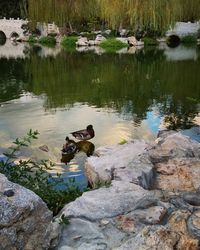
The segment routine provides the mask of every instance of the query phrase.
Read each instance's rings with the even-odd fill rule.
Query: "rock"
[[[63,228],[62,233],[59,244],[56,249],[58,250],[67,248],[69,247],[73,247],[73,249],[80,249],[84,250],[93,249],[95,250],[100,249],[110,249],[114,246],[116,246],[120,244],[125,235],[126,234],[117,229],[111,224],[110,224],[105,227],[101,226],[98,222],[92,222],[84,219],[80,219],[76,218],[77,219],[71,219],[69,225]]]
[[[154,197],[152,197],[148,196],[150,197],[145,197],[140,199],[140,200],[137,204],[135,208],[136,209],[144,209],[148,208],[152,206],[156,206],[158,203],[158,199]]]
[[[128,38],[128,44],[131,46],[137,46],[137,39],[133,36],[129,37]]]
[[[139,41],[133,36],[129,37],[128,38],[128,42],[129,46],[136,46],[141,47],[139,46],[144,46],[144,42],[143,41]]]
[[[150,224],[157,224],[161,223],[162,220],[167,211],[168,210],[161,206],[154,206],[149,208],[141,210],[135,210],[132,212],[131,212],[134,217],[137,218],[140,222]]]
[[[121,216],[117,216],[115,220],[116,222],[117,228],[123,231],[128,233],[132,233],[136,232],[136,223],[133,217],[132,219],[131,216],[127,215],[119,215]]]
[[[105,225],[104,226],[109,224],[109,221],[105,219],[103,219],[100,221],[101,225]]]
[[[191,237],[187,229],[188,229],[187,225],[188,226],[187,220],[188,218],[191,214],[190,212],[182,210],[183,211],[179,210],[172,213],[169,219],[168,224],[169,229],[173,232],[179,234],[180,237],[178,243],[177,241],[176,249],[180,250],[185,249],[190,249],[195,250],[199,249],[198,246],[198,240]],[[191,229],[193,228],[191,227],[190,227]]]
[[[120,36],[122,36],[123,37],[128,35],[129,31],[130,30],[122,29],[120,31]]]
[[[159,140],[159,144],[153,149],[149,152],[151,156],[152,162],[156,163],[168,160],[169,159],[177,158],[181,158],[185,157],[190,158],[195,157],[200,158],[200,144],[196,141],[192,140],[188,137],[183,135],[180,133],[175,133],[169,132],[169,136],[167,132],[163,132],[159,134],[162,136],[158,138]]]
[[[189,218],[187,222],[187,226],[189,231],[193,237],[198,238],[196,239],[200,240],[200,210],[198,210],[194,212]]]
[[[193,206],[192,206],[186,202],[183,198],[177,197],[178,198],[173,198],[170,200],[171,204],[173,204],[177,209],[186,210],[190,212],[193,212],[194,210]]]
[[[94,40],[89,40],[88,42],[88,46],[95,46],[96,44]]]
[[[161,164],[157,164],[156,169],[157,173],[164,175],[172,175],[176,172],[175,171],[174,165],[159,163]]]
[[[107,188],[103,187],[97,190],[94,190],[89,192],[83,193],[83,195],[64,207],[62,211],[63,214],[68,217],[79,218],[86,218],[91,221],[100,220],[105,218],[109,218],[132,211],[139,201],[147,195],[150,196],[154,194],[150,192],[137,185],[120,181],[112,181],[111,186]]]
[[[103,32],[103,33],[107,35],[110,35],[112,31],[109,29],[108,29]]]
[[[200,160],[195,158],[183,158],[177,159],[170,160],[167,162],[160,163],[156,165],[156,168],[159,174],[157,176],[154,188],[170,191],[186,192],[189,191],[197,191],[200,185],[199,183],[200,169]],[[171,175],[166,175],[170,171]],[[159,170],[161,169],[162,171]]]
[[[6,162],[8,160],[8,156],[7,158],[6,156],[2,154],[1,156],[0,154],[0,162]]]
[[[106,40],[106,38],[100,34],[98,36],[97,34],[95,41],[95,45],[98,45],[102,42]]]
[[[194,206],[200,206],[200,195],[199,191],[198,193],[187,192],[189,193],[183,193],[182,196],[184,200],[185,201],[191,205]]]
[[[118,37],[115,39],[123,43],[128,44],[128,39],[123,37]]]
[[[49,245],[48,228],[52,218],[52,213],[48,209],[45,203],[35,194],[31,191],[9,181],[4,175],[0,174],[0,240],[0,249],[25,249],[23,250],[47,249]],[[2,194],[9,191],[7,190],[12,190],[15,195],[8,197]]]
[[[88,41],[86,37],[80,37],[76,43],[76,46],[88,46]]]
[[[152,227],[147,226],[140,232],[135,236],[137,237],[133,237],[125,242],[119,247],[115,248],[112,249],[115,250],[150,250],[148,249],[155,250],[161,249],[166,250],[170,250],[175,249],[176,244],[179,239],[179,235],[171,231],[166,227],[162,226],[150,226]]]
[[[45,152],[49,152],[49,149],[47,145],[43,145],[39,147],[39,149]]]
[[[104,147],[97,149],[96,154],[98,156],[92,156],[88,158],[85,164],[85,170],[87,177],[89,181],[93,187],[97,186],[100,183],[106,183],[112,180],[116,180],[125,181],[132,183],[138,184],[146,189],[150,188],[154,180],[154,172],[153,165],[150,161],[148,157],[145,153],[146,149],[150,147],[150,144],[142,140],[137,140],[121,145],[115,145],[107,147]]]

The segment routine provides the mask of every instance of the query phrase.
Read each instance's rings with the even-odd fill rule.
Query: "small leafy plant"
[[[127,140],[123,139],[117,144],[122,145],[123,145],[127,143]]]
[[[41,197],[46,204],[53,213],[55,215],[62,209],[65,204],[72,201],[82,194],[78,187],[75,185],[73,181],[69,184],[64,181],[60,174],[57,174],[56,177],[52,177],[47,170],[51,169],[55,166],[52,162],[45,160],[38,161],[28,160],[21,160],[16,164],[17,152],[23,147],[28,147],[33,140],[38,138],[38,131],[34,131],[30,130],[24,138],[20,139],[17,138],[14,142],[15,146],[11,147],[8,152],[3,154],[8,158],[4,161],[0,161],[0,173],[4,174],[10,181],[17,183],[31,190]],[[59,185],[62,185],[62,190],[58,189]]]
[[[70,224],[68,217],[63,214],[62,214],[60,218],[59,219],[59,224],[62,225],[62,224],[66,225]]]

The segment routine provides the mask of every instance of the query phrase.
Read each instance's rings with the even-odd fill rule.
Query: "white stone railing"
[[[13,33],[17,33],[20,37],[24,37],[23,36],[24,29],[23,31],[22,26],[23,25],[28,23],[28,20],[24,20],[19,18],[16,19],[12,18],[8,18],[10,19],[2,18],[4,19],[0,19],[0,31],[4,32],[4,33],[8,39],[9,38],[10,38]]]

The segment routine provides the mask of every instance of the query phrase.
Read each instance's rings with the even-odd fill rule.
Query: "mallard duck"
[[[66,137],[66,142],[63,146],[62,151],[61,149],[63,155],[64,154],[72,154],[77,153],[75,152],[79,149],[78,148],[75,141],[69,139],[69,137]]]
[[[78,140],[89,140],[95,136],[95,133],[92,125],[89,125],[85,128],[87,129],[84,129],[70,133]]]

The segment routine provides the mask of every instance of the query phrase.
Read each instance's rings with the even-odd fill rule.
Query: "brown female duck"
[[[70,133],[78,140],[89,140],[95,136],[95,133],[92,125],[89,125],[85,128],[87,129],[84,129]]]

